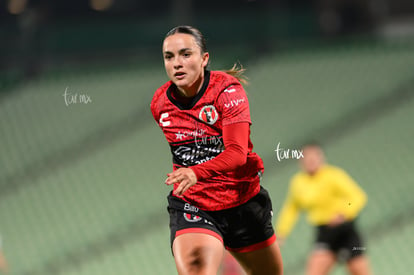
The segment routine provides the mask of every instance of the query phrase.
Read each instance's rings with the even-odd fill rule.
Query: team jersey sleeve
[[[153,98],[150,105],[151,112],[154,119],[158,126],[162,125],[160,119],[162,119],[162,107],[164,104],[162,94],[160,91],[161,90],[157,90],[153,97]]]
[[[197,180],[201,180],[215,176],[226,172],[233,171],[242,165],[246,163],[248,148],[248,140],[250,125],[247,123],[239,123],[235,124],[231,124],[223,127],[223,140],[226,150],[213,159],[201,164],[190,167],[194,172],[196,174]]]
[[[157,111],[156,110],[156,104],[155,100],[152,100],[151,104],[150,102],[150,107],[152,115],[155,121],[158,123],[159,117],[159,115]]]
[[[217,105],[218,110],[221,115],[222,119],[222,125],[224,126],[235,123],[243,122],[247,122],[251,124],[250,112],[249,107],[249,103],[244,89],[241,84],[235,84],[229,86],[222,92],[220,94],[217,100]]]

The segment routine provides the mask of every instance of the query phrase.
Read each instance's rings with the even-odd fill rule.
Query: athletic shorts
[[[361,238],[355,226],[354,221],[349,221],[334,227],[331,227],[326,225],[318,226],[317,229],[315,244],[315,249],[326,249],[331,251],[335,253],[339,261],[348,261],[355,257],[363,254],[366,248],[364,246]]]
[[[257,250],[271,245],[276,239],[272,224],[272,206],[270,198],[267,191],[262,186],[259,193],[244,204],[229,209],[214,211],[204,211],[188,203],[181,199],[170,194],[168,197],[168,210],[170,217],[171,243],[171,248],[175,238],[181,234],[190,233],[203,233],[211,235],[217,238],[223,243],[227,250],[235,252],[248,252]]]

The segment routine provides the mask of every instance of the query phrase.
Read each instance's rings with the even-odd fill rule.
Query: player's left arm
[[[216,105],[222,120],[222,133],[225,150],[215,158],[206,162],[187,168],[180,168],[167,175],[166,185],[170,185],[180,181],[179,187],[174,191],[177,196],[181,195],[200,180],[209,178],[226,172],[233,171],[246,163],[248,150],[248,141],[250,133],[250,117],[248,101],[244,90],[241,85],[236,85],[226,88],[219,96]]]
[[[239,167],[245,164],[247,159],[249,130],[250,126],[247,122],[242,122],[238,123],[232,124],[223,127],[223,141],[226,149],[223,152],[213,159],[198,165],[192,166],[189,168],[180,168],[166,175],[168,176],[165,184],[170,185],[180,181],[180,184],[175,191],[175,195],[180,196],[192,186],[196,184],[198,180],[209,178],[223,173],[236,170]]]

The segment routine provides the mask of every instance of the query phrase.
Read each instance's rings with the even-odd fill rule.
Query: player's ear
[[[209,54],[210,53],[206,52],[202,54],[202,65],[205,69],[207,67],[209,60]]]

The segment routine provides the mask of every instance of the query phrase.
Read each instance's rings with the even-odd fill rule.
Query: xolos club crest
[[[212,105],[205,105],[201,110],[199,114],[199,119],[211,125],[212,125],[216,122],[218,118],[218,114],[215,107]]]
[[[183,213],[184,215],[185,220],[189,222],[197,222],[203,219],[199,216],[194,214],[187,213]]]

